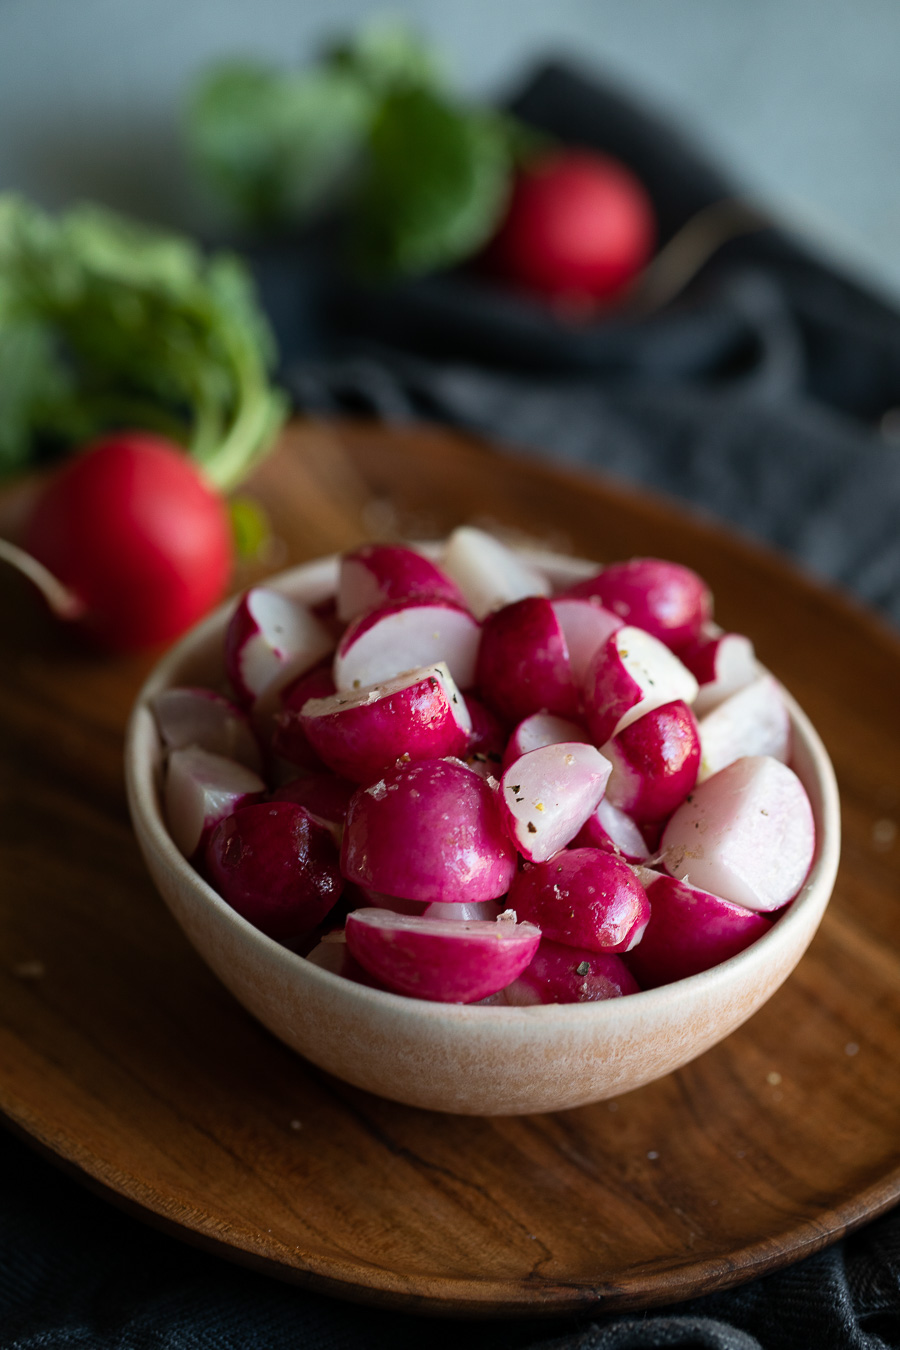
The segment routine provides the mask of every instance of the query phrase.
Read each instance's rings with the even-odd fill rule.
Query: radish
[[[326,827],[315,821],[302,806],[284,800],[245,806],[217,825],[208,839],[205,854],[206,869],[211,883],[229,905],[268,936],[283,942],[292,941],[309,932],[324,919],[339,898],[342,887],[336,844]]]
[[[185,857],[192,858],[212,829],[223,819],[239,808],[261,798],[265,790],[265,784],[259,776],[244,765],[196,746],[175,749],[169,755],[166,770],[164,797],[165,814],[169,830],[177,846]]]
[[[450,903],[436,902],[429,905],[424,909],[423,916],[428,918],[457,921],[494,920],[500,916],[500,909],[497,902],[492,900],[467,903]]]
[[[760,673],[752,642],[745,635],[725,632],[708,623],[697,638],[679,648],[678,657],[698,679],[699,691],[693,705],[696,715],[701,718],[731,694],[751,683]]]
[[[653,256],[656,233],[654,210],[646,190],[634,173],[617,159],[587,149],[554,149],[529,162],[516,178],[506,216],[485,255],[485,265],[499,277],[530,292],[553,299],[608,302],[631,286]]]
[[[624,730],[629,725],[653,710],[675,700],[690,703],[696,696],[698,686],[694,677],[665,644],[642,629],[624,625],[614,632],[594,655],[589,664],[584,683],[584,710],[588,726],[596,743],[602,745]]]
[[[764,673],[743,688],[725,698],[699,722],[701,760],[698,781],[703,781],[737,759],[747,756],[769,755],[784,762],[789,761],[791,748],[791,731],[789,715],[779,684],[770,674]]]
[[[503,761],[506,736],[499,720],[481,701],[471,694],[466,694],[465,700],[472,724],[469,742],[461,756],[470,768],[484,777],[491,775],[499,778]]]
[[[272,589],[257,586],[243,594],[229,623],[225,639],[225,662],[226,672],[239,699],[246,705],[258,705],[263,697],[283,688],[290,679],[302,674],[332,651],[333,644],[329,633],[307,607]]]
[[[362,616],[349,626],[337,650],[332,671],[338,692],[345,692],[377,684],[405,672],[442,661],[446,664],[455,683],[461,689],[470,688],[474,682],[475,664],[481,628],[468,611],[451,603],[417,600],[396,602]]]
[[[514,915],[504,915],[493,921],[476,920],[463,922],[404,916],[376,908],[353,911],[347,918],[346,935],[348,948],[359,963],[394,991],[432,1001],[470,1003],[494,993],[511,983],[529,963],[540,944],[540,931],[529,923],[517,923]]]
[[[594,654],[606,641],[612,633],[623,626],[623,619],[604,608],[595,598],[558,598],[551,601],[552,608],[561,628],[568,651],[573,682],[580,691],[582,687],[589,663]]]
[[[503,760],[503,768],[507,767],[517,759],[530,751],[544,746],[565,742],[589,741],[585,729],[576,723],[545,712],[540,712],[525,718],[514,730],[507,744]]]
[[[641,863],[650,857],[650,851],[636,822],[622,810],[613,805],[605,795],[571,843],[572,848],[592,847],[617,854],[630,863]]]
[[[369,544],[343,555],[340,564],[337,598],[337,615],[345,623],[393,601],[412,599],[444,600],[465,608],[465,600],[457,585],[427,558],[413,549],[401,545]]]
[[[633,722],[603,747],[603,753],[611,762],[612,770],[606,792],[610,804],[626,812],[641,824],[659,821],[671,814],[693,788],[697,780],[701,756],[701,743],[698,727],[691,711],[684,702],[676,701],[655,709]]]
[[[640,944],[629,954],[628,964],[643,988],[652,988],[697,974],[738,954],[771,929],[771,920],[765,916],[672,878],[656,874],[651,881],[645,883],[650,903],[650,919]]]
[[[669,820],[661,840],[664,867],[671,875],[744,907],[764,912],[778,909],[796,896],[809,871],[815,851],[815,828],[810,804],[803,786],[793,771],[776,759],[764,756],[739,759],[695,788]]]
[[[712,616],[712,596],[704,581],[692,570],[673,562],[652,558],[639,558],[624,562],[612,563],[595,576],[573,586],[566,593],[567,597],[594,597],[626,623],[643,629],[675,649],[695,639]]]
[[[510,888],[507,903],[521,918],[537,924],[546,939],[591,951],[626,952],[639,942],[649,920],[650,908],[645,890],[628,864],[621,858],[594,848],[563,850],[547,862],[525,868],[517,874]]]
[[[300,714],[302,727],[312,747],[332,770],[359,783],[370,783],[384,770],[399,760],[436,759],[461,753],[468,745],[472,725],[467,706],[442,662],[351,693],[338,693],[322,699],[309,699]]]
[[[260,772],[262,760],[261,751],[246,714],[227,699],[208,688],[168,688],[155,696],[152,702],[152,710],[163,743],[170,750],[195,745],[214,754],[238,761],[256,772]]]
[[[572,676],[568,650],[559,621],[549,600],[542,597],[527,597],[493,612],[484,620],[476,668],[478,690],[485,703],[502,719],[517,722],[541,710],[565,717],[577,712],[579,697]]]
[[[509,1006],[529,1006],[557,1003],[595,1002],[639,992],[639,986],[633,975],[620,957],[610,952],[599,952],[557,943],[542,937],[538,950],[529,965],[503,992],[503,1001]]]
[[[443,568],[461,589],[469,609],[480,620],[494,610],[528,596],[548,596],[551,589],[549,580],[494,537],[473,527],[459,527],[450,536],[442,558]]]
[[[58,616],[73,620],[102,646],[121,651],[134,650],[176,638],[224,595],[232,568],[232,533],[227,508],[189,456],[167,440],[140,432],[127,430],[92,444],[63,465],[44,486],[25,530],[23,550],[4,544],[2,555],[36,581]]]
[[[310,950],[305,959],[317,966],[341,977],[366,986],[388,992],[387,986],[362,967],[349,950],[342,933],[340,941],[323,940]]]
[[[464,766],[439,760],[414,763],[390,771],[375,783],[356,792],[350,803],[343,842],[342,871],[347,879],[392,895],[429,902],[471,902],[497,898],[507,892],[516,866],[515,852],[502,825],[494,791],[477,775]]]
[[[563,848],[576,835],[603,795],[611,770],[610,762],[592,746],[583,743],[565,742],[536,749],[520,757],[502,775],[499,792],[500,808],[510,836],[523,856],[535,862],[544,861]]]
[[[313,817],[329,827],[339,842],[352,796],[358,787],[355,783],[331,773],[323,772],[303,774],[278,788],[271,794],[272,801],[290,801],[305,807]]]
[[[273,753],[289,764],[305,770],[319,771],[324,767],[322,761],[309,742],[299,713],[308,700],[315,698],[326,698],[335,693],[330,661],[318,665],[291,681],[279,694],[280,707],[272,713],[269,741]]]

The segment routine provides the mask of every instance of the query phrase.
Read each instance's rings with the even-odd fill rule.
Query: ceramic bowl
[[[814,935],[830,897],[838,865],[840,830],[839,803],[833,769],[816,731],[796,703],[789,699],[794,735],[794,766],[810,797],[817,827],[817,853],[809,878],[797,898],[766,936],[737,956],[704,973],[649,991],[598,1003],[522,1007],[448,1005],[417,1000],[357,985],[311,963],[265,936],[230,908],[181,856],[167,832],[160,806],[161,749],[149,703],[160,690],[173,685],[222,683],[221,641],[234,604],[228,603],[189,633],[155,667],[138,696],[127,731],[126,770],[129,803],[137,838],[156,886],[193,945],[234,996],[279,1039],[320,1068],[361,1088],[413,1106],[454,1113],[481,1115],[546,1112],[574,1107],[624,1093],[678,1068],[726,1037],[764,1004],[794,969]],[[315,603],[334,591],[338,563],[329,558],[285,572],[267,583],[304,602]],[[530,554],[559,581],[571,581],[595,571],[594,564]]]

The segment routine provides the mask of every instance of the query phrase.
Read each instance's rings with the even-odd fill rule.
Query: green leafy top
[[[287,403],[271,386],[267,375],[274,356],[272,339],[242,264],[224,253],[208,258],[188,239],[142,226],[94,206],[79,206],[54,219],[13,194],[0,195],[0,475],[18,472],[30,462],[40,439],[74,445],[113,427],[138,426],[156,429],[184,443],[216,486],[227,490],[239,482],[255,459],[266,451],[283,423]]]

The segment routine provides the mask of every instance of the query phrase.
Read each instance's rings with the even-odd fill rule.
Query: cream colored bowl
[[[265,936],[230,908],[180,855],[169,836],[160,810],[160,745],[148,703],[160,690],[173,685],[221,683],[221,642],[233,605],[228,603],[191,632],[158,663],[138,696],[127,731],[126,772],[130,810],[141,849],[158,889],[191,942],[236,998],[282,1041],[321,1068],[363,1089],[418,1107],[465,1114],[520,1114],[564,1109],[621,1094],[678,1068],[727,1036],[757,1010],[791,973],[814,935],[832,891],[838,863],[840,836],[839,800],[832,766],[817,734],[799,707],[789,700],[795,739],[794,766],[810,796],[818,834],[817,857],[804,889],[770,933],[742,953],[709,971],[661,988],[599,1003],[517,1008],[436,1004],[356,985],[314,965]],[[267,582],[304,602],[316,603],[334,590],[337,562],[332,558],[300,567]],[[561,581],[580,578],[595,569],[576,560],[530,555]]]

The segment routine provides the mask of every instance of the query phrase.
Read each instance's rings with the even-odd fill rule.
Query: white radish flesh
[[[623,620],[605,608],[595,599],[559,598],[551,601],[552,607],[562,629],[568,650],[573,681],[578,689],[582,687],[589,663],[594,654],[616,630],[623,626]]]
[[[337,691],[346,692],[380,683],[408,671],[441,662],[446,664],[457,687],[465,690],[473,685],[476,659],[481,630],[479,624],[466,610],[448,603],[400,601],[363,616],[350,625],[339,646],[334,660],[333,675]]]
[[[594,577],[571,587],[567,593],[569,597],[595,597],[608,609],[622,618],[625,623],[642,628],[675,649],[695,638],[712,616],[712,597],[706,584],[694,571],[679,564],[655,558],[639,558],[610,564]]]
[[[247,705],[255,704],[262,696],[313,666],[333,649],[333,641],[328,631],[305,606],[271,589],[258,587],[244,593],[230,621],[225,638],[225,660],[226,672],[240,700]]]
[[[697,717],[705,715],[731,694],[751,683],[760,673],[752,642],[742,634],[723,632],[710,623],[699,637],[679,650],[679,657],[698,680],[699,690],[693,705]]]
[[[465,601],[457,585],[433,563],[415,550],[401,545],[370,544],[343,555],[340,565],[337,598],[337,615],[345,624],[365,613],[394,601],[409,599],[439,599],[463,606]]]
[[[640,863],[650,857],[650,851],[636,822],[628,815],[609,801],[605,795],[572,842],[572,847],[593,847],[617,854],[630,863]]]
[[[789,714],[778,682],[767,672],[722,701],[699,722],[701,757],[698,781],[702,782],[737,759],[747,756],[769,755],[785,763],[789,760],[791,751],[791,731]]]
[[[624,626],[612,634],[605,644],[596,652],[589,665],[584,686],[584,710],[588,726],[597,744],[605,743],[648,712],[675,700],[691,703],[696,696],[698,687],[695,677],[661,641],[637,627]]]
[[[746,908],[761,912],[776,910],[795,897],[809,871],[815,851],[815,828],[811,807],[804,788],[792,770],[772,757],[749,757],[736,761],[694,789],[668,822],[661,841],[664,866],[671,875]]]
[[[614,855],[594,848],[563,850],[549,861],[522,870],[515,877],[506,902],[521,918],[535,923],[548,940],[594,951],[628,952],[640,940],[650,916],[650,908],[645,890],[627,863]]]
[[[207,834],[223,819],[245,804],[258,798],[265,790],[265,783],[256,773],[244,765],[196,746],[171,751],[167,763],[164,793],[165,816],[172,838],[185,857],[192,858]]]
[[[551,857],[573,839],[597,805],[603,795],[611,770],[610,762],[592,746],[583,743],[565,742],[533,750],[516,761],[502,775],[499,793],[500,806],[510,836],[524,857],[540,863]]]
[[[504,756],[504,768],[526,753],[544,746],[565,742],[589,741],[588,735],[585,729],[576,723],[544,712],[531,715],[520,722],[511,735]]]
[[[459,586],[472,613],[480,620],[494,610],[528,596],[548,596],[551,589],[549,580],[492,536],[474,527],[460,527],[450,536],[442,560],[443,569]]]
[[[168,688],[156,695],[152,702],[152,709],[162,741],[170,751],[192,745],[240,763],[257,772],[262,768],[262,758],[259,745],[245,713],[228,699],[205,688]]]

